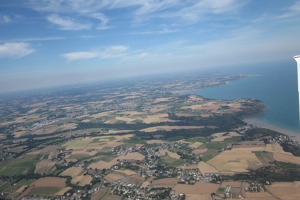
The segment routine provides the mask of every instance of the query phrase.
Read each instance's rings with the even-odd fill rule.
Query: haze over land
[[[152,200],[156,199],[175,200],[221,200],[232,198],[251,200],[300,200],[300,143],[297,94],[296,67],[292,57],[300,52],[300,0],[243,0],[29,0],[0,0],[0,199],[57,199],[108,200],[135,199]],[[285,129],[295,130],[295,134]],[[264,121],[272,126],[265,126]]]
[[[69,84],[74,84],[135,76],[170,72],[183,70],[219,67],[256,63],[264,61],[286,60],[299,53],[300,42],[299,37],[300,28],[299,24],[300,2],[291,0],[287,1],[276,0],[268,1],[243,1],[233,0],[219,1],[215,0],[187,1],[171,0],[163,1],[143,0],[137,1],[133,0],[123,1],[114,0],[66,1],[29,0],[25,1],[10,0],[10,1],[0,0],[0,93],[11,91]]]

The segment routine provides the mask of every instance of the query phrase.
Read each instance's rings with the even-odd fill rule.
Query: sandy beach
[[[283,128],[279,127],[278,126],[266,123],[254,118],[247,118],[249,119],[244,119],[243,121],[249,124],[251,124],[257,127],[265,128],[276,131],[280,133],[282,133],[286,135],[290,136],[290,138],[294,140],[299,142],[300,144],[300,133],[293,131],[287,130]]]

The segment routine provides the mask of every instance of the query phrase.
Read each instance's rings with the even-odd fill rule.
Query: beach
[[[254,118],[246,118],[248,119],[244,119],[243,121],[249,124],[251,124],[257,127],[265,128],[287,135],[292,139],[300,143],[300,133],[294,132],[296,131],[291,131],[277,126],[272,124],[267,123]]]

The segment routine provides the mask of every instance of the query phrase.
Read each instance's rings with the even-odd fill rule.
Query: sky
[[[100,81],[144,75],[220,67],[225,67],[271,61],[287,60],[300,53],[300,0],[294,0],[126,0],[0,0],[0,93],[29,89]]]

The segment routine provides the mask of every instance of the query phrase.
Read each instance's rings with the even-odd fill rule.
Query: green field
[[[4,161],[4,162],[0,164],[0,176],[13,176],[26,175],[32,172],[33,172],[36,162],[37,164],[36,155],[25,155],[25,156],[18,158],[10,160]]]
[[[164,156],[160,157],[160,158],[163,164],[164,163],[166,164],[170,167],[175,167],[185,164],[185,161],[184,161],[180,159],[178,159],[172,158],[168,156]]]
[[[99,153],[95,154],[98,156],[94,158],[94,159],[98,161],[103,160],[101,161],[109,162],[113,160],[114,158],[118,157],[118,155],[108,152],[106,153]]]
[[[208,161],[219,154],[219,152],[218,152],[214,149],[210,150],[209,150],[203,154],[202,160],[206,162]]]
[[[32,195],[45,196],[49,196],[56,195],[54,194],[58,192],[63,188],[50,187],[35,187],[31,189],[28,195]]]
[[[0,184],[0,192],[6,192],[10,193],[14,192],[20,188],[22,186],[31,184],[32,182],[36,180],[37,179],[33,179],[25,180],[27,179],[23,179],[18,182],[19,183],[14,184],[10,183]]]

